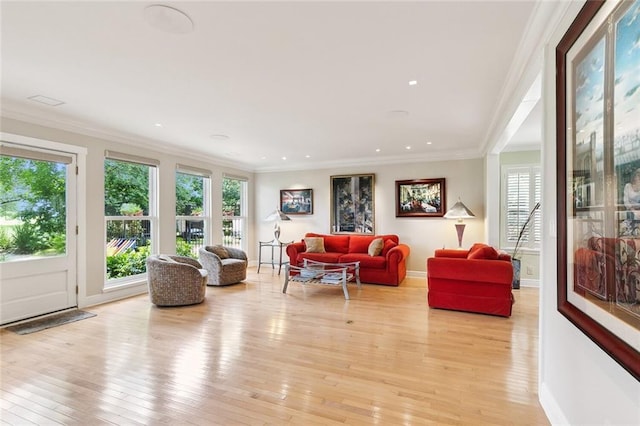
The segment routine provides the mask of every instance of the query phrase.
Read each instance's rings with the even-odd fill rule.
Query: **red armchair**
[[[475,244],[469,251],[461,250],[443,249],[435,251],[435,257],[427,259],[428,306],[435,308],[481,313],[500,316],[509,317],[512,311],[513,298],[512,291],[513,269],[510,256],[506,254],[500,254],[492,247],[485,244]]]

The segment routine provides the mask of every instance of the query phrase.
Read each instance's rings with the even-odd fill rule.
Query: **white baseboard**
[[[544,411],[550,423],[555,426],[558,425],[570,425],[569,421],[565,417],[560,407],[555,400],[544,383],[541,383],[539,387],[539,400]]]
[[[539,288],[540,286],[540,281],[537,279],[522,279],[521,277],[520,284],[523,287],[535,287]]]
[[[148,287],[146,281],[145,282],[133,285],[126,286],[116,289],[103,291],[103,293],[96,295],[86,297],[78,299],[78,308],[84,308],[102,304],[146,293],[148,292]]]
[[[422,278],[426,279],[426,271],[409,271],[408,269],[407,273],[407,277],[414,278]]]

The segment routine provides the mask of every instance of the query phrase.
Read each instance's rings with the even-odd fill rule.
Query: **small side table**
[[[279,265],[278,274],[279,276],[281,272],[282,265],[289,262],[283,262],[283,249],[294,241],[288,242],[282,242],[276,239],[273,240],[268,242],[260,241],[259,244],[259,255],[258,268],[257,273],[261,272],[260,271],[261,264],[271,264],[273,270],[276,263],[274,260],[275,249],[279,247],[279,256],[277,264]],[[262,249],[265,247],[271,247],[271,261],[262,262]]]

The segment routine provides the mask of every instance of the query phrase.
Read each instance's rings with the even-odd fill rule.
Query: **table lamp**
[[[278,208],[266,217],[265,221],[275,221],[274,232],[274,237],[273,244],[280,244],[279,238],[280,234],[280,221],[290,221],[291,219]]]
[[[459,221],[455,225],[457,233],[458,238],[459,248],[462,248],[462,242],[465,225],[462,220],[475,217],[475,216],[461,201],[459,197],[458,200],[451,209],[448,210],[444,216],[445,218],[450,219],[456,219]]]

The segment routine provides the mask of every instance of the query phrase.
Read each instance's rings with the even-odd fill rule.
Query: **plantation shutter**
[[[507,212],[506,216],[507,236],[507,242],[515,244],[522,226],[526,220],[529,209],[529,194],[530,178],[528,170],[521,170],[513,169],[507,172]],[[525,234],[522,239],[523,243],[527,241],[527,237]]]
[[[504,184],[503,188],[504,192],[505,219],[504,246],[515,246],[521,230],[534,206],[541,201],[542,185],[541,171],[539,167],[529,166],[510,166],[503,169]],[[541,218],[541,212],[539,208],[534,214],[529,225],[523,234],[520,242],[523,247],[534,248],[539,247],[542,235]]]

